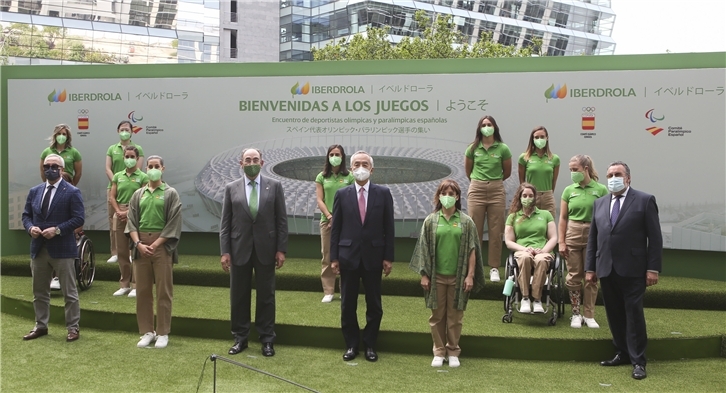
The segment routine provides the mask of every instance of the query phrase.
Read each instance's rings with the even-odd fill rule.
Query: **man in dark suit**
[[[646,287],[657,284],[662,262],[662,237],[657,205],[654,196],[630,188],[631,177],[629,167],[624,162],[618,161],[609,165],[607,172],[609,195],[597,199],[594,204],[593,218],[588,241],[586,265],[586,279],[595,284],[600,279],[608,322],[617,352],[613,359],[600,362],[604,366],[633,365],[632,377],[636,379],[646,379],[646,357],[647,335],[643,307],[643,299]]]
[[[30,250],[33,294],[33,300],[36,322],[35,327],[22,339],[31,340],[48,334],[48,326],[50,306],[50,288],[53,272],[57,272],[65,302],[65,318],[67,330],[66,340],[70,342],[79,339],[80,308],[76,283],[75,260],[78,256],[78,250],[74,230],[84,224],[84,209],[83,200],[79,189],[62,179],[65,164],[63,158],[55,154],[50,154],[45,158],[43,167],[46,181],[32,188],[28,195],[22,217],[24,228],[32,238]]]
[[[234,345],[229,349],[228,354],[236,354],[247,348],[251,321],[251,304],[252,272],[255,272],[256,305],[255,326],[262,344],[262,355],[267,356],[274,356],[275,292],[275,269],[281,268],[284,264],[288,238],[288,228],[284,195],[281,183],[274,179],[260,176],[260,171],[263,164],[262,154],[258,149],[250,148],[243,151],[240,164],[245,176],[226,185],[221,217],[220,234],[221,264],[224,271],[230,273],[231,330],[235,340]]]
[[[367,323],[363,331],[362,340],[366,348],[365,359],[374,363],[378,358],[375,348],[383,312],[381,301],[381,279],[382,271],[386,276],[390,274],[394,252],[394,231],[393,200],[389,189],[369,182],[369,178],[374,169],[372,157],[364,151],[357,151],[351,158],[351,170],[356,180],[355,184],[338,190],[334,199],[331,235],[331,269],[341,276],[341,326],[347,349],[342,358],[347,361],[352,360],[357,356],[361,338],[361,334],[357,316],[357,304],[360,280],[365,287],[366,315]]]

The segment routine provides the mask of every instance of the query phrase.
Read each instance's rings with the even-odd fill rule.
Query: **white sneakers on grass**
[[[59,279],[58,277],[54,277],[51,282],[50,287],[51,290],[59,290],[61,289]]]
[[[571,325],[570,323],[571,328],[581,328],[583,323],[583,318],[581,315],[577,314],[578,315],[573,315],[571,318]]]
[[[113,293],[113,296],[123,296],[128,294],[132,291],[131,288],[121,288],[119,289]]]
[[[434,356],[433,361],[432,359],[431,366],[434,367],[442,367],[445,361],[448,361],[449,365],[449,367],[454,368],[458,367],[460,366],[460,362],[457,356],[449,356],[447,360],[443,357],[439,356]]]
[[[107,263],[117,263],[118,261],[118,256],[116,255],[112,255],[107,261]]]
[[[431,364],[432,367],[442,367],[444,362],[445,358],[440,356],[434,356],[434,357]]]
[[[131,298],[135,298],[136,296],[136,289],[131,289],[129,293],[128,292],[128,297]]]
[[[493,282],[499,282],[500,280],[500,276],[497,268],[492,268],[490,271],[490,281]]]
[[[597,323],[594,318],[588,318],[581,315],[573,315],[571,318],[571,328],[581,328],[583,324],[590,328],[596,329],[601,327]]]
[[[545,313],[542,302],[537,300],[533,302],[533,312],[536,313]]]
[[[155,348],[165,348],[168,344],[168,335],[163,335],[161,336],[157,336],[155,344]]]
[[[449,356],[448,359],[449,367],[454,368],[458,367],[460,366],[460,362],[457,356]]]
[[[147,332],[142,336],[140,340],[137,344],[137,347],[142,348],[149,346],[156,338],[156,336],[154,332]],[[168,337],[167,340],[168,342]]]
[[[523,298],[520,305],[520,309],[519,312],[522,313],[530,313],[532,312],[531,305],[529,298]]]
[[[334,295],[330,294],[331,295],[324,295],[324,296],[321,302],[324,303],[331,303],[333,301]]]
[[[596,322],[594,318],[590,318],[584,317],[584,323],[590,328],[596,328],[594,329],[600,328],[599,324]]]

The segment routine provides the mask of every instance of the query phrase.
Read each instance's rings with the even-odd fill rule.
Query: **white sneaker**
[[[442,367],[445,359],[444,357],[436,356],[435,355],[431,363],[432,368],[433,367]]]
[[[161,336],[157,336],[155,344],[155,348],[165,348],[168,344],[168,335],[163,335]]]
[[[594,318],[590,318],[584,317],[584,323],[590,328],[596,328],[594,329],[600,328],[599,324],[596,322]]]
[[[131,288],[121,288],[119,289],[113,293],[113,296],[123,296],[128,294],[131,290]]]
[[[324,296],[321,302],[324,303],[329,303],[333,301],[334,295],[330,294],[332,295],[324,295]]]
[[[61,289],[59,279],[58,277],[54,277],[51,282],[50,285],[50,289],[53,290],[59,290]]]
[[[528,298],[524,298],[521,303],[520,308],[520,313],[530,313],[532,312],[531,308],[531,304],[529,299]]]
[[[581,328],[583,323],[583,318],[582,316],[578,314],[579,315],[573,315],[571,318],[571,328]]]
[[[112,255],[107,261],[107,263],[116,263],[118,262],[118,258],[117,255]]]
[[[129,293],[128,292],[128,297],[131,298],[135,298],[136,296],[136,289],[131,289]]]
[[[490,271],[490,281],[493,282],[499,282],[500,280],[500,276],[497,268],[492,268]]]
[[[137,347],[142,348],[149,346],[156,338],[156,336],[154,332],[147,332],[142,336],[140,340],[137,344]]]
[[[460,366],[460,362],[457,356],[449,356],[448,359],[449,367],[454,368],[458,367]]]
[[[545,313],[545,311],[544,309],[541,301],[534,301],[533,306],[533,312],[536,313]]]

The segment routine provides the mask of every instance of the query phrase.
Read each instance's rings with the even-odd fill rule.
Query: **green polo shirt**
[[[568,207],[568,220],[591,222],[593,213],[594,201],[599,198],[608,194],[607,187],[592,179],[584,188],[577,183],[573,183],[565,188],[562,195],[562,200],[566,202]]]
[[[442,211],[439,211],[439,218],[436,233],[436,259],[435,270],[437,274],[446,275],[455,275],[457,270],[461,235],[462,234],[459,211],[457,210],[447,221]]]
[[[115,174],[111,182],[117,186],[116,202],[120,204],[128,204],[134,192],[148,183],[148,177],[145,173],[138,169],[129,176],[125,169]]]
[[[164,191],[166,187],[166,183],[161,183],[162,184],[152,192],[147,187],[143,192],[143,194],[140,199],[139,214],[140,214],[139,225],[139,232],[161,232],[166,224],[164,202]]]
[[[125,170],[124,159],[125,146],[123,146],[120,142],[110,146],[107,151],[107,156],[111,158],[112,164],[112,172],[115,174],[121,171]],[[138,156],[141,157],[145,156],[143,150],[141,146],[130,142],[128,146],[135,146],[138,150],[139,153]],[[111,182],[109,182],[108,186],[109,190],[111,186]]]
[[[511,214],[507,217],[506,225],[513,227],[517,244],[527,247],[537,248],[541,249],[547,244],[547,227],[549,222],[553,222],[554,220],[550,212],[546,210],[541,210],[535,207],[533,212],[528,218],[524,215],[522,210]]]
[[[534,185],[537,191],[548,191],[553,190],[554,167],[555,168],[560,166],[560,160],[557,154],[553,154],[551,160],[546,154],[540,157],[535,153],[526,160],[525,159],[525,153],[522,153],[519,158],[518,164],[525,167],[525,181]]]
[[[466,149],[465,156],[470,159],[473,160],[474,164],[471,175],[471,179],[484,181],[493,180],[501,180],[503,177],[503,169],[502,162],[512,157],[511,151],[506,144],[496,141],[486,150],[481,143],[472,152],[472,144]]]
[[[349,172],[347,176],[345,176],[339,173],[337,174],[333,173],[328,177],[323,177],[323,172],[321,172],[316,176],[315,182],[323,186],[324,202],[329,212],[332,214],[335,193],[340,189],[354,183],[354,176]],[[322,223],[328,221],[327,217],[324,214],[321,218]]]
[[[59,152],[56,148],[52,147],[47,147],[41,154],[41,160],[45,160],[46,157],[51,154],[56,154],[62,157],[65,165],[64,170],[73,178],[75,174],[75,169],[74,162],[81,162],[82,160],[80,153],[78,150],[72,147],[68,148],[68,146]]]

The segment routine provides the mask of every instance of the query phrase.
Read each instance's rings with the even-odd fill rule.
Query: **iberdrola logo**
[[[298,82],[292,87],[290,91],[293,96],[298,95],[306,95],[308,94],[310,90],[310,85],[308,81],[304,86],[300,87]]]
[[[67,94],[65,89],[60,92],[53,90],[53,92],[49,94],[47,98],[50,106],[53,102],[65,102],[66,100]]]
[[[549,101],[549,99],[564,99],[567,95],[567,88],[566,84],[555,86],[553,83],[544,93],[545,98]]]

